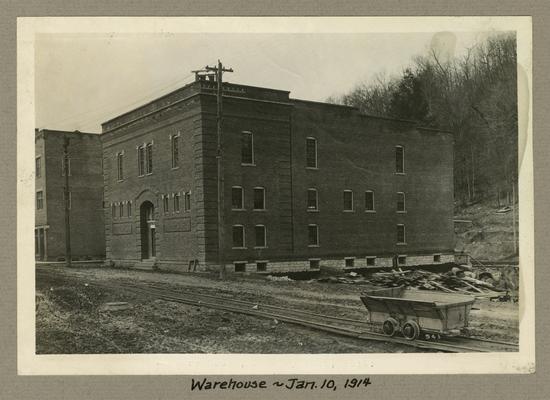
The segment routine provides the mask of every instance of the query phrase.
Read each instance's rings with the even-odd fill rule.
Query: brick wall
[[[44,133],[37,133],[35,141],[35,158],[40,156],[41,172],[40,177],[35,177],[35,226],[42,226],[47,225],[47,212],[46,214],[47,206],[46,179],[46,167],[45,146]],[[43,192],[43,208],[39,210],[36,207],[36,192],[41,191]]]
[[[324,258],[391,254],[427,252],[432,253],[453,251],[454,246],[452,219],[453,205],[453,140],[450,134],[431,131],[418,130],[411,123],[362,116],[350,108],[297,101],[292,114],[294,219],[295,254],[297,258],[319,257]],[[318,145],[318,170],[306,169],[305,143],[308,136],[316,137]],[[306,212],[306,192],[307,188],[317,188],[319,199],[319,212]],[[395,145],[402,145],[405,150],[405,174],[395,174]],[[307,224],[318,224],[320,247],[312,248],[307,245]],[[343,205],[343,190],[352,190],[354,195],[353,212],[345,212]],[[365,193],[368,189],[374,191],[375,212],[365,212]],[[405,224],[407,245],[397,245],[396,224]],[[404,192],[406,196],[406,213],[396,212],[397,192]]]
[[[254,267],[257,260],[267,260],[273,271],[287,267],[294,270],[308,269],[311,257],[326,260],[327,265],[344,266],[344,257],[354,256],[361,267],[366,256],[377,256],[378,266],[389,266],[395,254],[434,259],[432,254],[450,254],[454,246],[452,219],[453,203],[453,137],[448,133],[419,129],[409,122],[363,116],[354,109],[310,102],[288,100],[288,92],[228,84],[224,93],[224,169],[225,261],[231,268],[233,261],[242,261]],[[167,269],[170,263],[184,269],[189,259],[198,259],[202,267],[216,267],[218,260],[217,186],[216,146],[217,142],[215,85],[209,82],[197,82],[104,124],[103,151],[105,199],[108,206],[131,200],[134,216],[111,219],[111,207],[105,211],[107,250],[107,257],[116,260],[139,260],[141,256],[139,206],[146,200],[154,203],[157,228],[157,258]],[[190,213],[162,212],[162,195],[192,190],[192,209]],[[154,173],[149,176],[137,177],[137,145],[153,142]],[[254,136],[255,166],[241,166],[241,131],[251,131]],[[305,163],[305,140],[310,135],[318,140],[318,170],[307,169]],[[180,130],[182,160],[179,170],[171,170],[170,135]],[[231,186],[241,186],[245,193],[245,211],[231,210]],[[253,187],[265,187],[266,211],[252,211]],[[233,249],[232,225],[244,225],[246,249]],[[267,231],[267,248],[259,249],[254,247],[254,227],[263,224]],[[395,148],[398,144],[405,149],[405,174],[395,174]],[[307,224],[319,225],[319,248],[307,247]],[[306,206],[307,188],[317,188],[319,212],[308,212]],[[343,212],[343,192],[346,188],[354,191],[354,208],[352,212]],[[116,153],[124,151],[124,181],[118,182],[116,176]],[[365,212],[365,196],[367,190],[374,191],[375,212]],[[397,223],[406,226],[406,245],[397,245]],[[397,213],[397,192],[404,192],[406,197],[406,213]]]
[[[196,258],[198,252],[197,223],[200,224],[197,192],[201,189],[202,183],[194,178],[194,172],[200,159],[200,152],[197,148],[197,129],[200,129],[199,100],[195,98],[180,102],[178,106],[158,113],[153,117],[123,128],[118,128],[103,135],[103,145],[104,180],[106,208],[105,213],[106,226],[107,258],[114,260],[130,260],[137,263],[141,258],[141,236],[140,207],[146,202],[151,202],[154,206],[154,214],[156,234],[156,258],[160,261],[187,261]],[[153,143],[153,172],[139,177],[137,147],[147,143]],[[171,136],[180,134],[179,143],[179,166],[172,169]],[[117,162],[116,156],[123,152],[123,180],[118,180]],[[186,211],[184,205],[186,192],[191,192],[191,209]],[[180,196],[180,212],[174,210],[174,193]],[[163,196],[168,196],[168,212],[164,213]],[[119,203],[124,203],[124,216],[119,217]],[[132,216],[128,217],[128,201],[132,206]],[[111,207],[114,203],[116,213],[113,219]]]
[[[288,258],[292,253],[292,233],[290,155],[290,106],[284,104],[264,102],[257,102],[228,98],[224,103],[224,168],[225,258],[229,261],[234,260],[281,259]],[[205,146],[205,175],[206,214],[209,239],[206,254],[206,262],[217,265],[217,172],[215,159],[216,143],[216,100],[214,96],[203,95],[203,131]],[[254,165],[241,165],[241,137],[243,130],[253,133],[254,153]],[[232,225],[243,225],[245,230],[245,249],[234,249],[232,241]],[[244,193],[244,210],[231,210],[231,191],[233,186],[243,187]],[[253,209],[253,192],[255,187],[265,188],[265,210],[259,211]],[[255,225],[264,225],[266,229],[266,248],[255,247],[254,229]]]
[[[65,183],[65,178],[62,174],[63,142],[66,135],[70,138],[68,150],[70,159],[70,169],[69,184],[71,195],[71,208],[70,212],[71,230],[71,250],[73,259],[88,257],[95,258],[103,258],[105,254],[105,245],[102,200],[102,187],[101,144],[99,135],[75,132],[66,132],[45,130],[41,132],[44,138],[37,141],[36,152],[43,151],[42,174],[45,178],[44,205],[44,212],[37,214],[36,225],[46,223],[49,227],[46,234],[47,242],[47,259],[54,260],[65,255],[65,220],[63,191]],[[44,184],[44,180],[38,179],[36,185]]]

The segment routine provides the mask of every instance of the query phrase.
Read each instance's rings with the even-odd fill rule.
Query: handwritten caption
[[[354,389],[358,390],[365,389],[372,384],[370,377],[356,378],[347,378],[344,377],[336,379],[304,380],[303,379],[293,378],[269,381],[265,380],[241,380],[231,378],[227,380],[210,380],[206,378],[200,379],[191,379],[191,391],[229,390],[239,390],[264,389],[273,388],[285,390],[314,390],[318,389],[323,390],[334,391],[342,389]]]

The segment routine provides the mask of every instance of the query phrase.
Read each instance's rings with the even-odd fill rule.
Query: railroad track
[[[188,290],[181,290],[177,291],[153,284],[141,284],[87,281],[89,285],[117,290],[125,290],[144,296],[167,301],[207,308],[280,321],[330,333],[362,340],[380,341],[399,344],[428,350],[457,353],[462,352],[505,352],[518,351],[518,345],[511,343],[462,336],[442,339],[438,341],[418,340],[410,341],[400,337],[389,337],[373,330],[374,326],[363,320],[342,317],[331,315],[315,313],[308,311],[236,299],[226,296],[211,295]],[[52,271],[36,269],[37,274],[51,274]],[[53,274],[67,276],[58,272]]]
[[[309,316],[315,318],[321,318],[325,320],[330,320],[339,323],[349,323],[367,328],[373,326],[365,320],[340,317],[324,314],[315,313],[305,310],[297,310],[286,307],[270,305],[265,303],[242,300],[227,296],[217,295],[211,295],[202,293],[192,290],[187,290],[181,289],[176,291],[165,287],[152,284],[146,284],[147,288],[160,291],[164,294],[165,293],[173,295],[184,295],[193,296],[197,298],[225,302],[229,301],[235,304],[240,304],[244,306],[248,306],[260,308],[263,310],[270,310],[274,312],[278,312],[283,311],[287,313],[299,314],[301,316]]]

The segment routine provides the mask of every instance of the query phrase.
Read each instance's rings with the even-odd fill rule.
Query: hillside
[[[502,207],[497,207],[494,201],[492,202],[486,201],[455,210],[455,250],[467,252],[473,257],[480,260],[489,260],[493,261],[506,260],[512,260],[516,259],[514,254],[513,235],[513,215],[512,211],[501,213],[496,212]]]

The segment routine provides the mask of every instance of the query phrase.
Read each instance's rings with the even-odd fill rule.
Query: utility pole
[[[65,136],[63,146],[63,169],[65,178],[64,191],[64,202],[65,224],[65,230],[66,234],[65,241],[65,250],[66,266],[71,268],[71,263],[72,259],[71,250],[70,225],[70,201],[69,178],[69,161],[68,148],[70,140],[67,136]]]
[[[513,180],[512,185],[512,203],[513,223],[513,241],[514,255],[518,253],[517,243],[516,222],[516,204],[515,183]]]
[[[225,68],[219,59],[216,67],[206,66],[203,72],[214,73],[217,84],[217,150],[216,154],[217,164],[217,201],[218,207],[217,212],[218,234],[218,255],[219,275],[220,279],[225,279],[226,273],[224,252],[225,240],[224,196],[224,180],[223,157],[223,72],[233,72],[233,68]],[[202,71],[195,71],[196,74]]]

